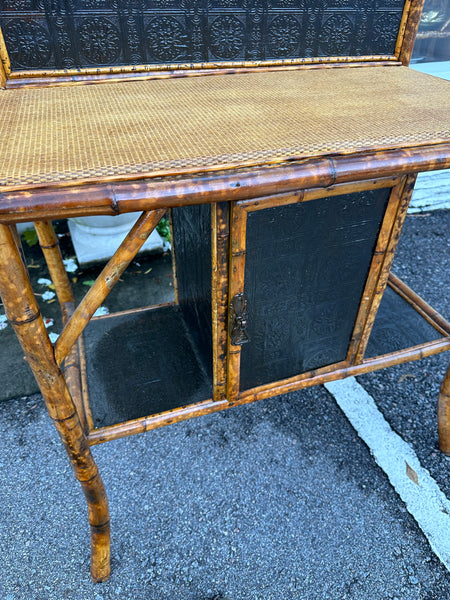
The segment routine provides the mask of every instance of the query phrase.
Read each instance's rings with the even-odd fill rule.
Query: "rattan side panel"
[[[191,336],[203,361],[208,374],[212,379],[212,329],[211,318],[212,312],[211,293],[211,210],[210,205],[198,205],[172,209],[173,249],[175,257],[178,299],[183,315]]]
[[[393,54],[405,0],[189,0],[182,2],[178,0],[135,0],[131,2],[104,0],[5,0],[0,11],[0,25],[4,32],[13,70],[88,67],[141,64],[268,60],[330,56],[357,56],[375,54]]]
[[[248,299],[248,333],[250,341],[241,347],[241,390],[280,380],[345,359],[377,236],[391,189],[374,190],[320,199],[304,203],[266,209],[248,213],[245,277],[244,289]]]

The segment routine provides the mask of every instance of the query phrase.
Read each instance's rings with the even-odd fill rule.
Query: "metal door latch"
[[[242,345],[250,341],[250,339],[246,331],[248,315],[247,309],[248,303],[246,295],[243,293],[238,293],[232,298],[229,309],[229,329],[231,344],[234,345]]]

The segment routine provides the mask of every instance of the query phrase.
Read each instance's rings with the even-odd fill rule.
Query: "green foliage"
[[[156,229],[159,234],[162,238],[168,242],[172,241],[171,240],[171,235],[169,221],[168,217],[163,217],[157,226]]]
[[[22,233],[22,237],[29,247],[31,247],[37,244],[38,244],[38,237],[36,231],[33,229],[27,229]]]

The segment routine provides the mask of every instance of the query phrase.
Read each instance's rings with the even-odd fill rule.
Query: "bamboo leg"
[[[64,326],[69,321],[75,310],[75,300],[69,278],[65,269],[61,253],[57,236],[50,221],[43,221],[41,222],[35,222],[34,225],[49,271],[61,307],[63,324]],[[81,356],[80,339],[78,343],[74,344],[70,350],[64,362],[64,372],[67,385],[78,412],[83,429],[87,432],[87,427],[86,418],[81,389],[80,354]]]
[[[450,364],[449,366],[440,389],[438,400],[438,421],[439,443],[440,448],[443,453],[450,456]]]
[[[40,387],[47,409],[64,444],[77,478],[81,485],[87,501],[89,521],[91,528],[91,574],[94,581],[98,582],[106,580],[110,573],[110,540],[108,504],[104,487],[75,407],[62,374],[55,361],[53,350],[26,272],[20,257],[12,232],[7,226],[0,224],[0,290],[7,317],[14,328],[28,362]]]

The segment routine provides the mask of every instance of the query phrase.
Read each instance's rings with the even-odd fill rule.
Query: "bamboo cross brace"
[[[65,326],[55,346],[55,357],[58,365],[60,365],[94,314],[156,226],[165,213],[166,209],[143,212],[123,241],[113,256],[104,268]]]
[[[51,221],[43,221],[34,223],[40,246],[43,252],[52,281],[61,307],[63,324],[65,326],[75,311],[75,300],[69,278],[65,269],[60,249],[58,238],[53,228]],[[83,404],[81,389],[80,354],[79,341],[73,346],[67,356],[64,363],[64,369],[66,382],[75,405],[83,428],[87,431],[87,425],[85,412]]]
[[[389,240],[385,249],[383,261],[376,286],[373,292],[369,310],[361,335],[357,349],[353,357],[354,364],[358,364],[363,361],[365,352],[379,306],[387,284],[390,271],[407,211],[414,187],[417,175],[413,174],[406,177],[405,185],[401,190],[401,195],[398,206],[397,211],[390,234]],[[398,193],[394,187],[393,194]]]
[[[449,365],[441,386],[438,401],[438,421],[439,443],[440,448],[443,453],[450,456],[450,365]]]

